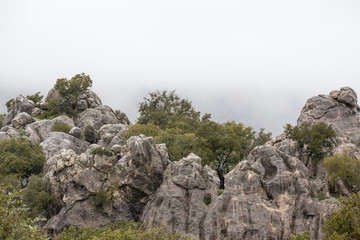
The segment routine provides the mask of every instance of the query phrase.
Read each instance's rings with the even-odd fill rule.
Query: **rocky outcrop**
[[[65,227],[72,225],[79,227],[84,226],[98,227],[110,222],[118,220],[128,221],[129,220],[137,220],[146,204],[162,182],[162,176],[169,162],[167,151],[164,145],[156,145],[153,139],[143,136],[130,138],[122,148],[119,160],[117,156],[103,156],[91,154],[91,150],[99,145],[93,145],[84,153],[80,155],[71,150],[63,150],[58,154],[49,159],[45,167],[47,173],[45,179],[49,184],[50,190],[52,194],[62,205],[61,211],[47,222],[45,229],[52,231],[59,232]]]
[[[100,107],[93,108],[89,108],[84,111],[80,113],[75,122],[78,127],[84,132],[85,138],[88,142],[94,143],[98,141],[99,139],[98,132],[97,132],[103,125],[110,124],[118,124],[121,122],[120,121],[116,116],[114,112],[110,107],[106,106],[98,106]]]
[[[194,238],[203,237],[204,221],[206,215],[210,204],[218,198],[218,192],[219,180],[215,172],[208,167],[201,167],[201,158],[193,154],[191,154],[177,162],[172,162],[168,167],[164,175],[163,183],[146,207],[141,218],[146,227],[156,227],[164,223],[168,226],[169,230],[176,231],[180,231]]]
[[[12,119],[11,123],[13,127],[18,129],[24,127],[24,126],[33,122],[35,122],[35,120],[32,116],[25,112],[21,112],[23,113],[19,113],[16,117]]]
[[[75,126],[73,120],[68,117],[69,116],[60,116],[51,120],[42,120],[34,122],[25,126],[25,132],[29,134],[28,139],[32,142],[36,142],[40,143],[46,140],[49,136],[52,131],[54,124],[65,124],[69,126],[69,127],[73,127]]]
[[[125,133],[126,129],[126,125],[120,124],[106,124],[101,127],[98,132],[99,139],[101,139],[96,143],[99,145],[106,148],[110,148],[115,145],[121,145],[125,144],[125,139],[124,141],[123,134]]]
[[[55,155],[62,150],[73,150],[75,153],[80,154],[86,151],[90,144],[90,143],[87,142],[83,140],[77,138],[71,135],[61,132],[51,132],[44,141],[43,140],[40,144],[43,148],[43,150],[47,159],[49,159]]]
[[[4,126],[11,124],[11,122],[19,113],[23,113],[24,112],[30,115],[31,115],[33,110],[35,107],[35,106],[34,102],[28,99],[21,95],[19,95],[10,105],[9,109],[8,107],[8,112],[4,119],[3,123],[3,127]]]
[[[336,90],[331,92],[330,95],[320,95],[310,98],[304,106],[298,119],[298,124],[305,122],[315,123],[320,122],[324,122],[332,125],[332,126],[336,132],[338,143],[353,143],[360,147],[360,121],[359,108],[357,104],[357,95],[354,90],[348,87],[344,87],[340,91]]]

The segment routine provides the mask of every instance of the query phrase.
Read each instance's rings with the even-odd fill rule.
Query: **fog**
[[[76,74],[84,72],[92,77],[94,90],[105,104],[125,112],[134,124],[138,116],[138,105],[148,92],[156,90],[175,90],[181,97],[191,100],[195,108],[203,113],[212,113],[213,119],[219,122],[234,120],[258,129],[262,127],[276,135],[280,134],[285,123],[295,124],[301,110],[307,99],[318,94],[326,94],[343,86],[351,86],[357,93],[360,89],[360,13],[360,1],[334,1],[330,0],[304,1],[229,0],[225,1],[205,0],[192,1],[144,0],[101,1],[81,0],[74,1],[2,0],[0,4],[0,111],[5,112],[5,102],[19,94],[28,95],[40,91],[44,96],[59,78],[70,78]]]

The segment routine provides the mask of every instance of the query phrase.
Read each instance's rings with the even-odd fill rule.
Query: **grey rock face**
[[[106,156],[92,155],[90,150],[97,146],[93,144],[86,152],[80,155],[71,150],[63,150],[58,154],[49,159],[45,167],[46,173],[45,180],[49,183],[51,192],[55,198],[61,201],[63,206],[62,210],[55,216],[47,222],[45,229],[51,230],[57,232],[70,225],[79,227],[84,226],[98,227],[104,225],[109,222],[120,220],[127,221],[132,219],[137,220],[142,212],[143,208],[160,185],[162,181],[162,176],[169,162],[166,148],[162,145],[156,145],[153,139],[142,136],[130,138],[124,146],[120,159],[116,156]],[[96,204],[96,197],[98,193],[110,194],[111,198],[101,204],[101,206]]]
[[[6,116],[5,117],[3,122],[3,126],[5,126],[11,124],[12,119],[20,113],[24,112],[30,115],[31,115],[32,111],[35,107],[35,104],[30,100],[21,95],[19,95],[11,105]]]
[[[43,150],[47,159],[49,159],[59,152],[63,149],[70,149],[74,151],[75,153],[80,154],[86,151],[90,144],[87,142],[70,135],[62,132],[51,132],[44,141],[43,140],[40,144],[43,148]]]
[[[83,135],[83,133],[81,129],[77,127],[72,127],[69,133],[69,134],[77,138],[81,139]]]
[[[42,120],[26,125],[25,130],[25,132],[29,133],[29,135],[28,139],[32,142],[37,142],[39,143],[44,141],[49,135],[52,131],[53,125],[56,123],[60,123],[65,124],[71,127],[75,127],[74,126],[73,120],[66,116],[60,116],[51,120]]]
[[[193,154],[191,154],[177,162],[172,162],[165,171],[163,184],[160,187],[146,207],[141,218],[146,227],[156,227],[164,223],[168,226],[169,230],[184,232],[187,235],[191,236],[195,239],[203,237],[204,220],[208,210],[212,202],[216,201],[218,192],[219,179],[217,177],[215,172],[209,168],[201,166],[201,158]]]
[[[123,112],[119,110],[115,110],[114,112],[117,118],[119,119],[120,123],[127,125],[130,125],[130,122],[126,114]]]
[[[55,101],[56,100],[60,100],[61,98],[61,97],[60,93],[56,90],[54,89],[56,88],[51,88],[53,89],[50,89],[45,99],[45,102]]]
[[[351,88],[342,88],[338,93],[338,97],[336,97],[337,93],[335,94],[332,90],[332,97],[327,95],[321,95],[310,98],[304,106],[298,119],[298,124],[305,122],[315,123],[320,122],[324,122],[332,125],[337,135],[337,141],[343,143],[353,143],[360,147],[360,121],[359,123],[360,116],[356,101],[356,94]]]
[[[21,128],[30,123],[35,122],[35,120],[32,116],[25,112],[21,112],[23,113],[19,113],[16,117],[12,119],[11,123],[14,128]]]
[[[121,145],[125,144],[125,142],[122,136],[125,131],[126,126],[122,124],[106,124],[101,127],[98,132],[100,140],[96,143],[103,147],[108,148],[110,148],[115,145]]]

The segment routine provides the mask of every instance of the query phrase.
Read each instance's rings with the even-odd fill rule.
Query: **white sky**
[[[93,80],[93,90],[98,93],[104,104],[124,111],[134,123],[138,116],[138,104],[147,93],[159,89],[176,90],[181,97],[191,100],[197,111],[212,113],[213,119],[220,122],[234,120],[258,128],[263,127],[277,135],[286,123],[295,123],[303,105],[309,97],[348,85],[360,94],[360,0],[354,0],[195,0],[141,0],[94,1],[88,0],[30,0],[0,0],[0,111],[5,112],[4,102],[21,94],[26,95],[41,91],[44,96],[55,83],[57,78],[70,77],[82,72],[90,75]]]

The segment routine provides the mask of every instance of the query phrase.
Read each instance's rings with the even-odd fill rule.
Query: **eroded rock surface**
[[[201,167],[201,158],[193,154],[191,154],[177,162],[173,162],[169,165],[164,174],[164,181],[152,199],[147,205],[141,218],[146,227],[156,227],[163,223],[167,225],[169,230],[180,231],[195,238],[202,237],[204,227],[204,220],[210,204],[218,198],[218,192],[219,180],[215,172],[208,167]]]
[[[143,136],[130,138],[122,148],[120,160],[117,156],[106,156],[92,155],[90,151],[99,145],[93,145],[84,153],[78,156],[73,150],[62,150],[60,153],[49,159],[45,167],[47,173],[45,179],[50,185],[51,194],[62,203],[62,210],[55,216],[47,222],[45,229],[52,231],[59,232],[65,227],[72,225],[79,227],[84,226],[98,227],[114,221],[121,220],[125,221],[132,220],[137,220],[146,204],[162,182],[162,176],[169,162],[167,151],[164,145],[156,145],[153,139]],[[100,194],[104,194],[109,197],[99,205],[98,198]]]
[[[8,112],[4,119],[3,123],[3,127],[4,126],[11,124],[11,121],[20,113],[24,112],[30,115],[32,114],[32,110],[36,107],[35,106],[34,102],[28,99],[21,95],[19,95],[10,105]]]

